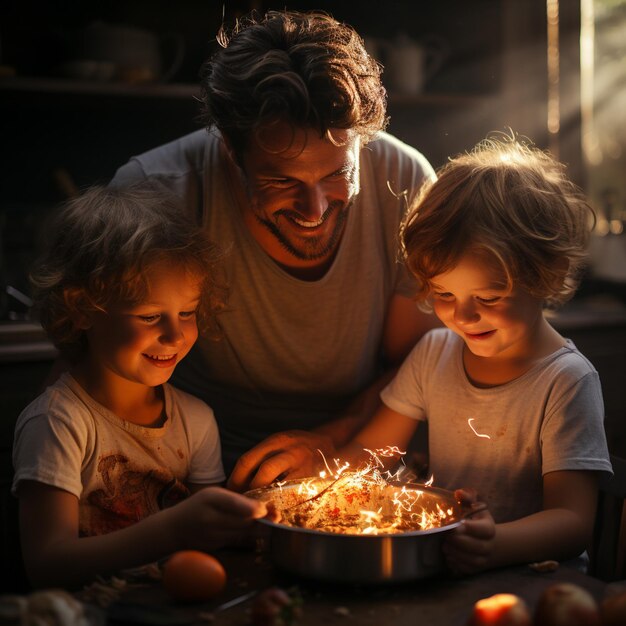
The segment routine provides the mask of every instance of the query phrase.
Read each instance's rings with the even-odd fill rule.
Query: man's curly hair
[[[217,39],[222,47],[201,67],[201,82],[203,97],[201,120],[207,128],[216,127],[229,141],[239,156],[259,127],[267,123],[285,121],[296,127],[310,127],[332,140],[332,129],[353,130],[365,143],[386,126],[386,92],[381,81],[381,67],[366,51],[361,38],[352,28],[321,12],[270,11],[260,18],[254,13],[239,20],[231,32],[221,29]]]

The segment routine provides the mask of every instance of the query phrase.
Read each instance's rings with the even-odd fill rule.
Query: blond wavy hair
[[[425,186],[408,212],[401,229],[401,246],[407,266],[418,280],[417,299],[423,308],[429,308],[428,299],[432,292],[431,279],[454,268],[465,253],[474,252],[485,254],[504,270],[509,289],[514,285],[542,300],[547,308],[555,308],[567,301],[575,292],[586,260],[588,239],[596,216],[579,188],[567,178],[565,167],[548,154],[511,134],[488,138],[471,151],[453,158],[439,170],[437,180]]]

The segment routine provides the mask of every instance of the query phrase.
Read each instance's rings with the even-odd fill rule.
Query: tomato
[[[162,580],[164,588],[173,599],[180,602],[201,602],[206,601],[221,593],[224,589],[226,584],[226,573],[221,563],[214,557],[201,551],[191,550],[185,550],[174,553],[166,562],[163,567],[163,576]]]

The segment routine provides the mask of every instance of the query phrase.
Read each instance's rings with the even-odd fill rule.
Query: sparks
[[[468,418],[468,424],[471,429],[477,437],[491,439],[490,435],[478,433],[475,429],[472,424],[475,418]]]
[[[367,450],[370,459],[355,469],[348,469],[349,463],[334,459],[335,471],[320,451],[325,467],[318,477],[304,479],[292,490],[279,489],[279,495],[272,498],[276,509],[280,514],[280,523],[290,526],[295,526],[335,533],[372,535],[396,533],[434,528],[453,521],[455,512],[451,509],[443,510],[435,500],[417,485],[407,483],[397,484],[400,471],[393,473],[385,470],[381,458],[394,458],[405,454],[395,446],[381,449]],[[425,487],[432,485],[432,475]]]

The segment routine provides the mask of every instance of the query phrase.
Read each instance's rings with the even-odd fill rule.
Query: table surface
[[[420,624],[427,626],[465,626],[477,600],[499,593],[513,593],[524,599],[532,610],[543,590],[558,582],[570,582],[587,589],[599,603],[603,599],[607,584],[563,565],[553,572],[538,573],[523,565],[460,578],[444,576],[400,584],[377,586],[333,585],[300,579],[275,569],[268,560],[268,555],[250,550],[227,550],[215,554],[224,565],[228,575],[227,589],[213,602],[189,605],[177,605],[168,598],[159,582],[129,587],[107,611],[107,624],[159,624],[165,626],[209,623],[220,626],[249,625],[252,599],[225,610],[215,612],[216,607],[235,598],[276,585],[284,589],[296,587],[303,600],[302,615],[296,623],[300,626],[354,624],[361,626],[413,626]]]

